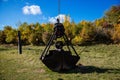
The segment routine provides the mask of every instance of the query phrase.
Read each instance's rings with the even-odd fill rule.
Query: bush
[[[34,32],[36,33],[32,33],[29,38],[29,43],[31,43],[33,45],[41,45],[39,44],[43,43],[42,38],[42,34],[38,32]]]
[[[101,28],[99,29],[100,28],[96,29],[94,37],[94,42],[97,43],[103,43],[108,44],[113,42],[111,38],[112,38],[112,30],[114,29],[105,28]]]
[[[42,34],[42,39],[45,44],[47,44],[48,41],[51,35],[51,33],[45,32]]]
[[[18,40],[17,39],[17,31],[13,29],[14,30],[10,30],[7,34],[6,32],[6,42],[12,44],[10,43],[14,44],[17,44]]]
[[[7,42],[5,40],[6,36],[4,32],[5,31],[0,31],[0,44],[5,44]]]
[[[114,42],[115,43],[120,43],[120,23],[116,25],[115,24],[115,29],[113,35],[112,34],[112,38]]]
[[[75,37],[72,41],[73,44],[75,45],[79,45],[83,43],[83,38],[78,35],[79,36],[75,36]]]

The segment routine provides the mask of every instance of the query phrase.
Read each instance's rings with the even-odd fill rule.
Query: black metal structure
[[[80,58],[72,44],[69,40],[65,33],[65,30],[63,24],[59,22],[59,19],[57,19],[57,23],[55,24],[54,31],[49,40],[40,58],[45,65],[50,69],[53,71],[61,71],[68,70],[72,69],[76,67],[76,64]],[[65,51],[62,49],[63,45],[62,46],[62,41],[57,42],[56,47],[58,49],[54,50],[49,50],[53,41],[53,40],[57,40],[57,38],[63,38],[66,45],[68,49],[69,50]],[[73,56],[71,49],[73,49],[73,52],[76,54],[74,55]]]

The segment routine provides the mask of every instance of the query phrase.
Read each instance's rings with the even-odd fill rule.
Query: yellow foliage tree
[[[115,27],[114,32],[112,36],[112,38],[114,41],[114,43],[120,43],[120,23],[118,24],[116,24]]]
[[[79,45],[83,43],[83,38],[78,35],[76,36],[75,37],[72,41],[73,44],[75,45]]]
[[[85,41],[90,41],[91,40],[93,35],[94,35],[94,26],[91,25],[93,24],[89,22],[85,22],[84,20],[84,24],[83,22],[80,24],[83,24],[83,28],[82,29],[80,35],[83,39]]]

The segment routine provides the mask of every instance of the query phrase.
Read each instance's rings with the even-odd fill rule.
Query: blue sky
[[[37,23],[35,22],[43,23],[47,23],[53,21],[58,15],[58,0],[0,0],[0,30],[3,29],[4,26],[9,25],[13,27],[13,28],[17,28],[20,22],[21,23],[26,22],[30,24],[31,23]],[[73,20],[77,23],[81,21],[82,20],[95,21],[93,20],[101,18],[104,14],[106,10],[107,11],[112,5],[118,5],[120,2],[120,0],[61,0],[60,6],[61,10],[60,9],[60,14],[63,18],[64,15],[70,15],[71,20]]]

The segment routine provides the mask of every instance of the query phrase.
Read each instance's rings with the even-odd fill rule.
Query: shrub
[[[47,44],[48,41],[51,35],[51,33],[45,32],[42,34],[42,39],[45,44]]]
[[[5,40],[6,36],[4,32],[5,31],[0,31],[0,44],[5,44],[7,42]]]
[[[115,29],[113,35],[112,34],[112,38],[114,42],[115,43],[120,43],[120,23],[116,25],[115,24]]]
[[[34,32],[36,33],[32,33],[29,38],[29,43],[31,43],[33,45],[41,45],[39,44],[43,43],[42,38],[42,34],[39,32]]]

